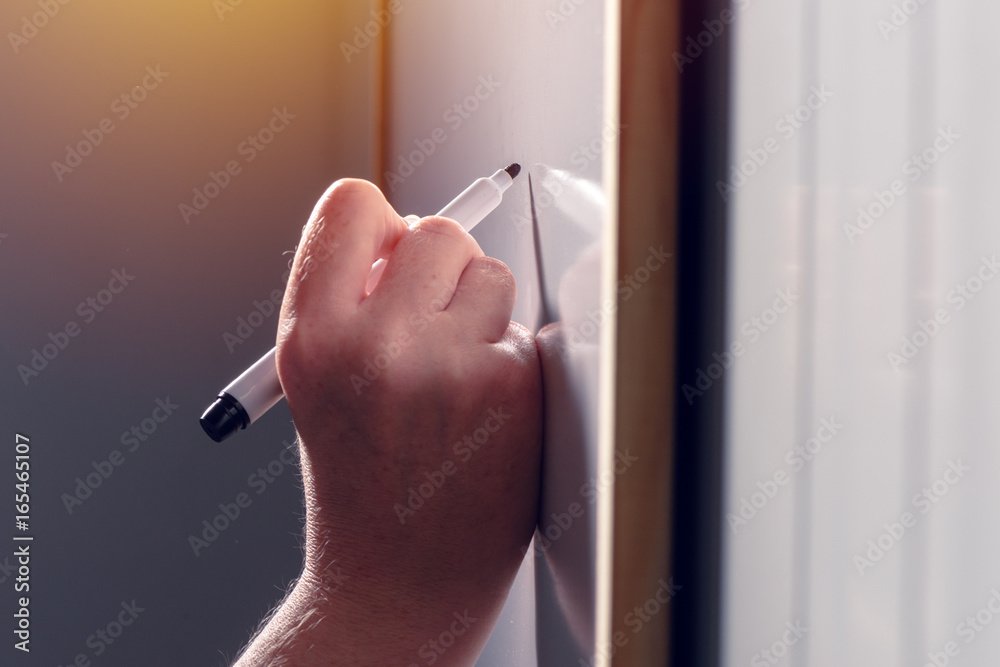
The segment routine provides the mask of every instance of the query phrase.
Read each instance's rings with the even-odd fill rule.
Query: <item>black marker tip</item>
[[[505,170],[510,176],[513,179],[517,177],[521,170],[521,166],[517,163],[512,163],[514,164],[509,165]]]

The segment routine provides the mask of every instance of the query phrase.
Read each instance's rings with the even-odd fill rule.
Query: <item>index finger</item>
[[[303,232],[303,237],[297,250],[283,305],[282,317],[325,316],[352,310],[365,298],[367,278],[375,261],[390,254],[407,226],[374,184],[358,179],[342,179],[330,187],[317,204]]]

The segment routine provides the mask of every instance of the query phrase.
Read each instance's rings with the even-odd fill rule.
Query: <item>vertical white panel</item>
[[[999,8],[989,3],[961,2],[927,7],[928,17],[918,17],[932,28],[936,58],[925,76],[933,77],[934,91],[926,99],[931,118],[926,133],[949,126],[960,138],[932,169],[928,185],[935,189],[939,214],[933,242],[938,265],[934,301],[950,313],[951,319],[927,350],[932,367],[930,443],[923,487],[942,477],[950,462],[960,461],[971,469],[926,516],[927,572],[921,577],[927,585],[921,658],[927,662],[927,651],[941,652],[947,641],[955,641],[961,652],[955,664],[990,664],[1000,652],[1000,618],[984,624],[1000,607],[1000,598],[989,602],[1000,589],[1000,523],[994,510],[1000,498],[996,480],[1000,465],[994,437],[1000,427],[1000,416],[995,407],[1000,391],[997,380],[1000,364],[995,335],[1000,327],[1000,281],[985,281],[977,294],[978,280],[993,273],[982,258],[992,259],[1000,250],[1000,228],[993,194],[1000,174],[996,157],[1000,148],[1000,130],[996,122],[1000,92],[984,73],[997,71],[1000,54],[992,26],[1000,19]],[[969,301],[962,294],[959,284],[973,297]]]
[[[790,317],[781,319],[730,371],[727,399],[727,512],[738,513],[740,499],[775,469],[791,477],[747,525],[726,533],[725,664],[839,664],[922,665],[930,661],[986,665],[1000,647],[1000,625],[987,605],[999,583],[1000,534],[992,510],[1000,499],[995,481],[1000,462],[991,441],[998,425],[996,411],[1000,291],[992,261],[1000,240],[993,201],[1000,134],[994,119],[999,93],[980,73],[996,71],[1000,50],[991,32],[999,10],[986,4],[805,0],[747,7],[737,25],[734,152],[740,154],[767,132],[767,118],[806,100],[812,86],[825,86],[833,95],[789,142],[797,155],[786,164],[785,146],[734,196],[731,217],[730,329],[733,338],[776,280],[792,278],[801,297]],[[824,418],[844,425],[798,469],[784,453],[818,435]],[[783,630],[798,621],[806,628],[801,639]]]
[[[723,619],[722,661],[726,665],[747,664],[753,654],[784,630],[784,623],[793,617],[794,534],[788,529],[794,522],[795,495],[800,480],[793,478],[768,496],[776,472],[787,470],[783,458],[796,441],[795,428],[797,353],[803,308],[799,225],[806,204],[805,187],[798,177],[803,153],[802,131],[788,136],[784,118],[801,104],[802,43],[797,30],[773,30],[774,24],[796,24],[803,19],[799,1],[785,1],[736,6],[732,146],[730,163],[739,175],[730,170],[719,176],[736,191],[723,187],[735,214],[731,217],[729,302],[726,343],[734,360],[725,377],[728,393],[725,450],[728,462],[722,507],[728,518],[724,527],[723,603],[730,612]],[[760,319],[779,297],[779,290],[798,300],[769,325]],[[716,360],[703,361],[706,374],[711,374]]]

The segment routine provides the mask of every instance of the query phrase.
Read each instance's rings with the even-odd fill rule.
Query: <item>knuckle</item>
[[[486,277],[499,282],[505,282],[514,283],[514,277],[508,266],[501,260],[491,257],[483,257],[474,258],[471,263],[477,271],[481,272]]]
[[[467,270],[471,270],[477,282],[489,284],[493,288],[504,294],[516,294],[516,283],[512,272],[505,263],[497,259],[489,257],[477,257],[472,260]]]
[[[519,322],[510,321],[503,338],[514,352],[520,357],[531,359],[537,357],[537,352],[536,339],[530,330]]]
[[[424,217],[413,227],[413,231],[418,234],[423,233],[435,234],[455,238],[462,238],[468,235],[462,227],[455,221],[447,218],[436,216]]]
[[[362,179],[346,178],[337,181],[330,186],[324,195],[322,200],[324,206],[356,204],[370,200],[374,196],[381,196],[381,193],[375,185]]]
[[[342,179],[335,182],[322,196],[313,214],[303,230],[302,239],[297,249],[298,266],[296,275],[299,281],[303,280],[322,263],[336,255],[339,245],[336,241],[337,234],[346,227],[366,218],[366,213],[377,210],[378,203],[382,195],[376,186],[370,182],[358,179]]]
[[[510,321],[508,328],[509,333],[512,338],[516,338],[533,343],[534,341],[534,337],[531,331],[524,325],[515,321]]]

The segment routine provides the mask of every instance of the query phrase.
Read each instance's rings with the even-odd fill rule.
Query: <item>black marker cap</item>
[[[249,416],[240,404],[228,394],[222,393],[218,398],[205,412],[200,419],[200,424],[211,439],[219,443],[230,437],[238,430],[247,428],[250,422]]]

